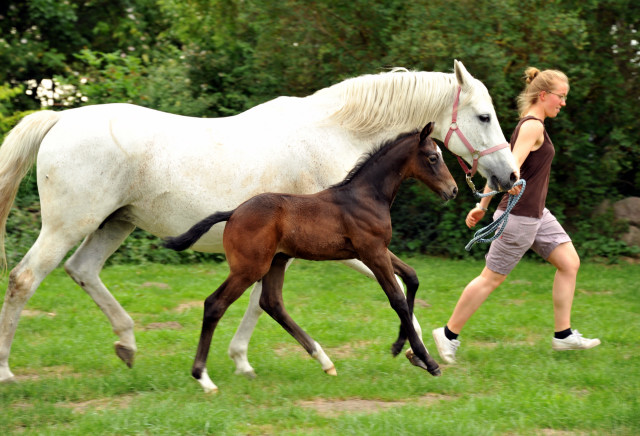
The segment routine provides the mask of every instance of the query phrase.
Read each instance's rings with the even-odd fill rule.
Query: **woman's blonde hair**
[[[545,70],[541,71],[534,67],[528,67],[525,71],[524,79],[527,84],[517,99],[518,110],[520,117],[523,117],[530,107],[537,102],[541,91],[552,91],[558,81],[565,82],[569,87],[569,82],[567,76],[562,72],[558,70]]]

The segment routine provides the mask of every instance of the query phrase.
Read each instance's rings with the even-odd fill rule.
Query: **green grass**
[[[443,366],[443,377],[435,378],[410,364],[403,356],[393,359],[388,351],[397,333],[398,320],[376,283],[338,264],[295,261],[285,280],[285,301],[292,316],[325,349],[336,365],[339,377],[326,376],[317,364],[272,320],[263,314],[251,343],[249,357],[259,376],[252,381],[237,375],[225,351],[248,302],[249,291],[229,309],[215,333],[208,364],[209,373],[221,391],[207,396],[189,374],[201,324],[201,301],[219,285],[227,274],[227,264],[114,266],[105,269],[101,277],[135,321],[139,351],[133,369],[129,369],[114,355],[112,328],[92,300],[59,269],[50,275],[27,305],[28,316],[22,316],[13,345],[10,365],[19,382],[0,385],[0,427],[2,433],[83,435],[178,434],[253,435],[410,435],[640,435],[640,300],[638,292],[639,265],[609,266],[586,264],[581,267],[573,310],[573,324],[587,336],[599,336],[603,345],[587,352],[551,352],[552,312],[550,288],[555,270],[550,266],[525,259],[464,328],[458,366]],[[405,259],[418,270],[421,284],[416,314],[422,325],[427,347],[435,352],[430,330],[445,323],[463,287],[481,270],[483,262],[418,257]]]

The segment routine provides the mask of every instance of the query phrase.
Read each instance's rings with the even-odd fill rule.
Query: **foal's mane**
[[[360,157],[354,167],[349,172],[345,178],[340,182],[331,186],[330,188],[336,188],[344,186],[348,184],[370,163],[386,153],[392,148],[406,138],[415,135],[419,133],[419,130],[415,130],[410,132],[400,134],[397,138],[386,141]]]
[[[409,71],[403,68],[396,68],[389,72],[365,75],[352,78],[316,92],[313,96],[330,97],[338,99],[340,103],[339,109],[328,117],[328,121],[359,134],[365,135],[384,130],[407,131],[423,126],[426,120],[436,119],[437,115],[452,105],[454,92],[458,84],[454,74]]]

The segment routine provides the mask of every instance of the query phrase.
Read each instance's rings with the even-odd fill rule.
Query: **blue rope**
[[[522,185],[522,188],[517,195],[509,195],[508,203],[504,213],[497,219],[489,225],[477,231],[474,236],[465,247],[466,251],[470,251],[473,245],[479,242],[484,243],[490,242],[500,237],[506,226],[508,221],[509,214],[524,192],[526,187],[526,183],[524,179],[520,179],[513,185],[515,186]],[[483,194],[476,191],[475,193],[478,198],[481,198],[498,194],[498,190]],[[487,238],[485,237],[496,230],[497,227],[498,229],[493,237]]]

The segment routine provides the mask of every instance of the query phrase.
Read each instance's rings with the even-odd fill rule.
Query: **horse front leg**
[[[394,276],[394,269],[388,250],[381,251],[365,250],[366,256],[362,258],[363,262],[372,270],[388,298],[391,306],[395,310],[399,317],[401,322],[401,327],[407,335],[411,348],[407,356],[411,363],[424,369],[436,377],[442,374],[437,363],[428,353],[423,343],[421,338],[418,334],[413,323],[413,316],[406,299]]]
[[[401,260],[390,251],[388,251],[393,266],[396,277],[400,277],[406,286],[406,297],[409,310],[412,314],[413,325],[421,339],[422,337],[422,333],[421,328],[414,313],[414,305],[416,293],[419,286],[419,280],[414,269]],[[391,348],[392,353],[395,358],[402,350],[407,339],[407,335],[402,326],[400,326],[398,338],[394,343]]]
[[[277,254],[273,260],[270,270],[262,279],[263,286],[260,304],[265,311],[302,345],[305,350],[315,359],[320,363],[322,368],[327,374],[335,376],[337,372],[333,363],[324,352],[321,346],[315,341],[298,325],[292,319],[285,309],[282,296],[282,292],[285,270],[291,260],[284,254]]]
[[[396,271],[396,266],[394,263],[394,268],[396,275],[396,280],[400,289],[404,290],[403,281],[407,288],[407,298],[410,303],[412,312],[416,292],[419,284],[417,276],[412,268],[398,259],[390,250],[388,252],[391,258],[396,259],[401,263]],[[352,259],[342,261],[340,262],[370,278],[376,279],[375,275],[361,260]],[[398,355],[402,350],[406,341],[406,335],[401,326],[398,338],[391,347],[391,351],[394,357]],[[422,337],[422,330],[417,318],[413,314],[413,325],[421,339]],[[407,269],[401,267],[403,264]]]

